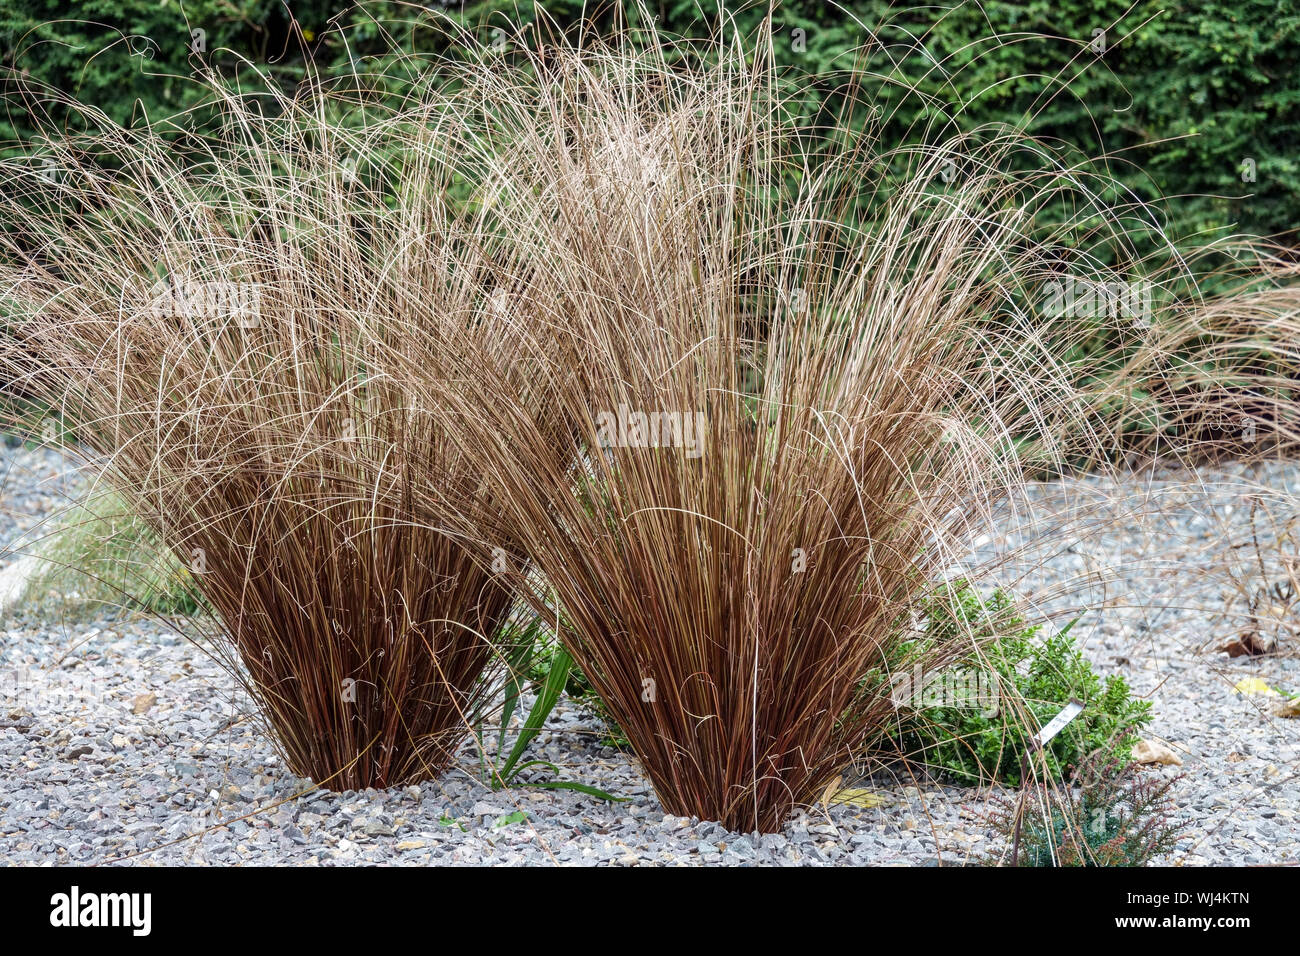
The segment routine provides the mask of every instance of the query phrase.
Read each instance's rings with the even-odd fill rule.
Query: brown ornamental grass
[[[525,345],[502,362],[468,350],[453,381],[424,375],[418,362],[394,372],[448,418],[448,428],[490,483],[492,509],[458,508],[472,537],[519,541],[532,571],[512,574],[514,586],[559,625],[559,636],[624,733],[666,811],[766,833],[837,786],[848,766],[870,754],[895,716],[888,682],[863,679],[899,660],[917,605],[954,577],[986,583],[996,566],[973,551],[1008,495],[1029,476],[1104,465],[1122,449],[1123,418],[1103,414],[1126,389],[1143,388],[1168,372],[1139,360],[1124,380],[1102,376],[1104,358],[1085,347],[1098,325],[1043,314],[1044,293],[1072,267],[1115,284],[1152,284],[1151,336],[1162,336],[1205,308],[1161,293],[1188,287],[1187,266],[1168,248],[1133,255],[1128,266],[1103,266],[1101,250],[1134,249],[1152,214],[1135,201],[1120,212],[1103,196],[1113,183],[1015,130],[987,130],[927,147],[891,148],[872,133],[828,138],[798,119],[797,98],[763,60],[723,41],[706,51],[590,44],[459,71],[457,114],[479,133],[457,163],[487,171],[494,234],[516,237],[515,268],[497,303]],[[984,653],[972,634],[910,650],[928,671]],[[527,410],[538,389],[550,394],[539,420]]]
[[[50,128],[36,151],[5,162],[0,234],[0,285],[9,333],[0,346],[0,366],[10,390],[72,424],[72,451],[92,463],[160,542],[186,564],[206,615],[176,624],[198,634],[244,685],[290,769],[335,790],[391,785],[433,777],[449,765],[485,706],[500,699],[513,598],[472,542],[448,536],[438,515],[415,492],[431,484],[469,499],[487,492],[480,463],[468,458],[404,384],[383,378],[376,355],[407,349],[399,334],[416,327],[435,356],[442,340],[471,338],[487,353],[502,346],[503,327],[479,320],[492,276],[480,236],[450,211],[447,154],[462,132],[432,97],[384,105],[355,83],[236,93],[208,77],[218,120],[192,131],[184,118],[126,129],[71,99],[58,101],[75,131]]]

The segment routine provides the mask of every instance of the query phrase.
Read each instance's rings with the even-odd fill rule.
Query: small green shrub
[[[955,666],[980,673],[985,693],[932,706],[922,694],[917,707],[906,706],[895,737],[901,750],[963,783],[998,781],[1012,786],[1020,784],[1020,763],[1030,738],[1073,698],[1085,703],[1085,710],[1050,742],[1043,756],[1051,779],[1062,779],[1065,769],[1113,739],[1116,759],[1126,764],[1136,738],[1122,728],[1138,729],[1150,722],[1150,702],[1134,700],[1123,676],[1111,675],[1102,681],[1069,635],[1070,627],[1040,638],[1041,625],[1028,625],[1007,594],[999,590],[986,600],[962,581],[936,594],[923,606],[923,636],[912,642],[901,662],[904,676],[910,659],[932,645],[965,639],[982,651]]]
[[[1171,788],[1181,777],[1164,778],[1145,772],[1124,774],[1125,757],[1104,748],[1088,756],[1071,774],[1070,786],[1064,793],[1046,787],[1043,801],[1025,801],[1015,865],[1038,867],[1069,866],[1143,866],[1177,848],[1185,824],[1172,823],[1169,814],[1172,807]],[[1023,806],[1017,799],[1001,798],[990,820],[999,834],[1015,849],[1016,816]]]

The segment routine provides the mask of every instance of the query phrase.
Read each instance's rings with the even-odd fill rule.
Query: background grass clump
[[[32,548],[39,562],[23,593],[23,604],[30,610],[47,610],[68,615],[92,616],[113,608],[136,609],[167,615],[191,615],[202,608],[191,570],[160,542],[149,526],[127,511],[124,503],[117,495],[108,495],[80,501],[59,517],[58,526]]]

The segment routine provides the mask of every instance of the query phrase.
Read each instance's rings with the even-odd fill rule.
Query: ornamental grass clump
[[[92,108],[62,99],[66,124],[2,165],[6,189],[0,203],[0,286],[8,332],[0,344],[0,373],[14,393],[47,406],[75,431],[69,451],[86,459],[160,544],[183,562],[206,615],[174,623],[208,643],[255,700],[258,714],[291,770],[336,790],[386,786],[433,777],[449,765],[486,703],[499,697],[508,649],[494,645],[514,606],[513,596],[470,542],[447,535],[426,500],[415,512],[415,488],[434,485],[452,499],[486,492],[481,466],[455,445],[402,385],[383,378],[376,355],[404,350],[400,330],[421,327],[425,344],[470,337],[490,354],[503,329],[485,320],[484,244],[449,203],[445,152],[460,134],[433,98],[369,101],[358,77],[336,88],[309,81],[290,97],[271,88],[236,94],[209,76],[213,122],[190,129],[184,119],[120,127]]]
[[[989,571],[970,551],[1000,502],[1026,475],[1105,458],[1114,436],[1088,415],[1098,398],[1079,388],[1085,372],[1067,322],[1043,332],[1042,289],[1062,275],[1061,248],[1124,243],[1126,226],[1097,198],[1101,184],[1016,130],[990,130],[927,147],[888,148],[867,131],[838,138],[800,124],[796,91],[727,39],[708,49],[636,49],[588,42],[580,52],[562,45],[460,73],[461,120],[481,132],[455,162],[491,171],[493,232],[514,237],[536,267],[519,272],[499,302],[528,345],[503,362],[468,351],[454,385],[408,364],[404,377],[483,470],[494,510],[461,510],[475,537],[517,541],[539,575],[511,569],[513,584],[558,625],[558,636],[623,732],[667,812],[719,821],[736,830],[775,831],[794,809],[814,803],[895,717],[886,681],[868,690],[862,676],[892,660],[914,608],[957,569],[970,582]],[[938,669],[979,651],[963,636],[928,647],[924,667]],[[528,413],[540,389],[569,431]],[[1151,281],[1149,263],[1140,276],[1113,269],[1112,281]]]

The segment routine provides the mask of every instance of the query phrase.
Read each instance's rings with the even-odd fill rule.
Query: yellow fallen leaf
[[[1239,681],[1234,687],[1235,692],[1248,696],[1280,696],[1264,681],[1255,677],[1247,677]]]
[[[887,799],[869,790],[860,788],[848,788],[838,792],[830,802],[834,804],[846,805],[869,809],[884,805],[889,802]]]
[[[1150,764],[1173,765],[1181,766],[1183,762],[1173,750],[1164,744],[1152,741],[1140,740],[1133,746],[1132,757],[1133,762],[1139,764]]]
[[[829,811],[829,807],[833,796],[840,791],[843,781],[842,775],[837,775],[833,780],[828,783],[820,797],[820,803],[825,811]]]

